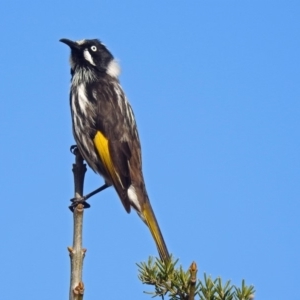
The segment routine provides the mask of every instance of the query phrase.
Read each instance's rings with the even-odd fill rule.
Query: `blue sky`
[[[294,299],[299,280],[300,252],[299,184],[300,170],[299,148],[300,74],[299,1],[154,1],[150,3],[138,1],[52,1],[42,2],[30,1],[8,1],[2,6],[0,22],[1,42],[0,95],[1,101],[0,134],[2,143],[0,149],[1,164],[0,181],[2,201],[0,216],[1,240],[0,254],[1,260],[0,277],[2,299],[43,299],[67,299],[69,286],[69,257],[66,249],[72,242],[72,216],[67,207],[73,194],[71,166],[74,159],[68,149],[73,143],[68,98],[70,76],[68,63],[69,51],[58,39],[100,38],[122,65],[121,83],[134,109],[142,142],[144,174],[151,201],[170,251],[187,268],[194,259],[197,263],[200,277],[205,273],[239,284],[243,278],[256,288],[256,299]],[[84,265],[85,299],[108,299],[150,299],[141,292],[149,289],[138,281],[136,263],[158,254],[149,232],[134,212],[128,216],[111,188],[90,200],[91,208],[85,212],[84,246],[88,249]],[[102,184],[102,179],[89,170],[84,191],[88,192]]]

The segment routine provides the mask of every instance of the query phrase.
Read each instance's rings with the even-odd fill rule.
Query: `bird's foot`
[[[70,147],[70,152],[75,155],[76,155],[76,154],[78,150],[78,148],[76,144],[71,146]]]
[[[74,211],[74,210],[77,206],[78,204],[82,204],[84,209],[90,208],[91,205],[85,201],[87,200],[86,197],[82,196],[84,197],[80,196],[82,197],[77,197],[73,198],[70,200],[72,203],[69,207],[69,208],[73,213]]]

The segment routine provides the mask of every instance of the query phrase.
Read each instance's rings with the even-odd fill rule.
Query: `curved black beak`
[[[67,45],[73,50],[78,50],[80,49],[80,45],[77,43],[68,39],[63,38],[59,40],[61,42]]]

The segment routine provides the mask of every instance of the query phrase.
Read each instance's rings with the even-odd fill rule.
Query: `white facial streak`
[[[85,49],[83,53],[84,58],[91,64],[95,66],[97,65],[95,64],[93,59],[91,55],[88,50],[89,49]]]

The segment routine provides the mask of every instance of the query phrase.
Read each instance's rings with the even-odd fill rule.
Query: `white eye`
[[[97,47],[93,45],[92,47],[91,45],[91,50],[95,52],[96,50],[97,52]]]

